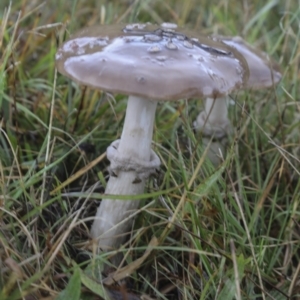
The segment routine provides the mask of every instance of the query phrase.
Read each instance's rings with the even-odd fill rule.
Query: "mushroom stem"
[[[117,147],[113,145],[108,148],[107,155],[111,162],[112,173],[107,184],[105,194],[124,195],[135,195],[144,193],[145,182],[149,174],[149,165],[153,154],[151,146],[157,101],[152,101],[145,98],[129,96],[125,120],[121,137]],[[140,200],[121,200],[103,199],[98,210],[91,231],[92,238],[98,239],[98,245],[104,251],[118,248],[126,236],[132,225],[133,217],[129,217],[135,212],[139,205]],[[111,150],[115,151],[113,155],[108,155]],[[142,168],[146,164],[146,171]]]
[[[210,145],[207,154],[207,156],[214,166],[218,166],[221,162],[220,151],[224,158],[225,154],[225,150],[227,142],[227,137],[231,132],[231,124],[228,118],[228,112],[227,108],[226,99],[216,98],[218,99],[207,98],[205,102],[205,110],[200,113],[194,123],[195,130],[202,131],[204,136],[202,140],[203,149]],[[211,141],[212,136],[216,140]]]
[[[207,122],[210,124],[214,124],[219,125],[217,124],[225,122],[228,120],[227,115],[228,117],[227,104],[225,99],[221,99],[207,98],[205,102],[205,112],[208,117]]]
[[[203,131],[204,135],[209,137],[213,136],[219,139],[231,133],[231,126],[230,122],[228,118],[228,112],[227,108],[226,99],[216,98],[218,99],[207,98],[205,102],[205,107],[204,111],[200,112],[197,118],[194,122],[195,129],[199,131]]]

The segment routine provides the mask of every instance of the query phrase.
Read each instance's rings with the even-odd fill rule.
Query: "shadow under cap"
[[[233,37],[217,36],[212,38],[213,40],[224,43],[229,46],[233,48],[244,56],[248,64],[249,70],[249,78],[245,85],[245,88],[258,89],[271,87],[277,84],[281,80],[282,76],[280,69],[278,64],[268,57],[269,56],[265,53],[256,49],[250,45],[239,36]]]
[[[118,25],[108,25],[86,28],[74,35],[59,48],[56,57],[56,63],[58,71],[79,83],[110,92],[146,97],[157,100],[174,100],[183,98],[202,97],[219,97],[244,86],[248,79],[249,73],[247,62],[243,56],[233,48],[225,44],[186,30],[177,31],[176,26],[156,26],[148,24],[131,24],[126,26]]]

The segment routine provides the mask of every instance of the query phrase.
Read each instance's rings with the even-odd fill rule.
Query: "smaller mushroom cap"
[[[222,42],[232,47],[239,52],[244,56],[248,64],[249,70],[249,78],[245,86],[247,88],[257,89],[274,86],[276,84],[280,81],[282,76],[279,70],[279,66],[273,61],[263,52],[253,48],[252,46],[245,42],[242,38],[238,36],[234,37],[227,37],[220,36],[216,37],[213,37],[214,40]]]
[[[171,100],[196,97],[219,97],[243,86],[248,78],[248,68],[246,60],[239,52],[223,43],[186,31],[177,31],[177,24],[165,23],[160,26],[154,26],[149,24],[111,25],[86,28],[74,35],[60,47],[56,55],[56,63],[58,71],[79,83],[114,93],[119,93],[145,97],[158,100]]]

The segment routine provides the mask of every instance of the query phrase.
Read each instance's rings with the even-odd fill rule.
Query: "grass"
[[[300,2],[296,0],[250,1],[198,1],[194,0],[134,1],[17,1],[0,3],[0,188],[0,299],[105,299],[105,289],[114,295],[124,299],[135,299],[134,295],[143,295],[144,299],[277,299],[300,299],[300,217],[299,213],[300,189],[300,169],[299,40]],[[200,142],[201,135],[193,132],[191,125],[201,108],[199,99],[174,103],[162,103],[158,106],[154,136],[154,149],[162,160],[161,172],[151,180],[143,197],[143,206],[135,221],[130,241],[122,249],[126,259],[122,269],[114,274],[116,281],[109,277],[105,279],[95,268],[95,259],[107,261],[109,254],[93,255],[89,240],[89,228],[102,195],[107,177],[106,147],[120,136],[127,99],[121,95],[110,95],[79,86],[55,72],[54,58],[57,48],[71,33],[84,26],[107,23],[149,22],[158,23],[165,21],[174,22],[206,34],[241,35],[250,43],[267,52],[281,65],[283,78],[279,86],[267,91],[238,92],[231,95],[235,103],[230,109],[230,117],[236,130],[229,145],[228,155],[221,167],[215,170],[207,161],[202,165],[203,149]]]

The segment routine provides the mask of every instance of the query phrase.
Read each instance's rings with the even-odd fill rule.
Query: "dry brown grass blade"
[[[154,247],[158,246],[158,239],[155,237],[153,237],[148,245],[148,246],[143,256],[124,267],[111,274],[106,278],[102,282],[106,285],[111,285],[115,283],[117,281],[119,281],[129,276],[137,269],[138,269],[150,254]]]
[[[83,175],[92,168],[105,158],[106,154],[106,152],[104,152],[104,153],[94,160],[82,168],[70,177],[60,185],[50,192],[50,195],[54,195],[54,194],[62,189],[66,186],[73,182],[75,180]]]
[[[18,280],[20,280],[25,277],[24,276],[22,269],[19,266],[12,258],[7,258],[5,261],[6,266],[11,270],[11,273],[0,294],[1,299],[3,299],[2,297],[4,297],[4,299],[7,297],[11,291],[15,289],[15,285],[17,284]]]

